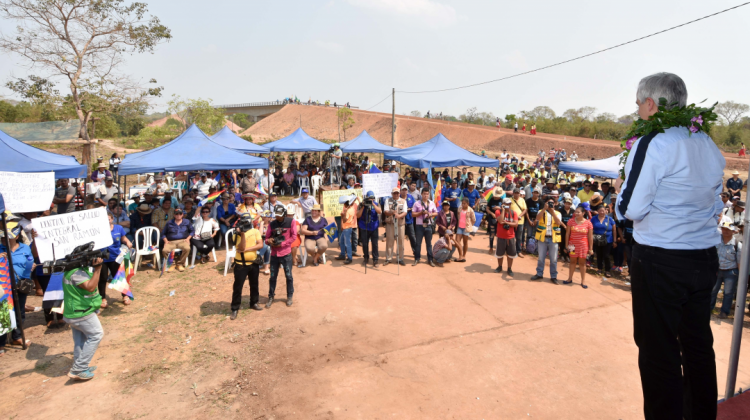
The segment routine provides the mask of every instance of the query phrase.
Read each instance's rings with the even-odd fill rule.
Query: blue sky
[[[346,102],[366,110],[382,99],[392,90],[425,90],[452,87],[506,76],[592,52],[736,5],[741,0],[708,2],[691,0],[650,1],[636,0],[625,2],[578,0],[562,1],[398,0],[217,1],[153,1],[148,2],[151,13],[172,29],[173,41],[160,45],[155,53],[129,56],[125,71],[145,81],[155,77],[165,88],[165,97],[154,102],[155,110],[162,110],[170,94],[213,99],[216,104],[276,100],[288,96]],[[634,112],[635,89],[641,77],[661,70],[677,73],[687,81],[690,102],[732,100],[750,104],[750,84],[745,81],[750,58],[744,49],[750,6],[745,7],[597,56],[511,80],[451,92],[414,95],[396,94],[396,113],[403,114],[415,110],[459,115],[471,106],[501,116],[542,105],[550,106],[559,114],[570,108],[589,106],[618,115]],[[18,58],[0,55],[0,81],[28,73]],[[373,109],[390,113],[390,98]],[[13,25],[0,20],[0,31],[12,31]],[[2,87],[0,94],[10,94]]]

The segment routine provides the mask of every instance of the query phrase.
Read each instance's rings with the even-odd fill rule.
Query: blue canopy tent
[[[65,178],[86,178],[87,174],[87,166],[79,163],[74,157],[61,155],[45,151],[26,144],[0,131],[0,170],[4,171],[24,173],[37,172],[45,172],[54,171],[56,179]]]
[[[214,142],[194,124],[172,141],[158,148],[143,152],[126,155],[119,167],[119,175],[126,175],[166,171],[217,170],[268,168],[268,163],[267,159],[250,156],[233,150]]]
[[[384,145],[369,135],[370,134],[364,129],[361,134],[349,141],[340,143],[341,152],[352,153],[386,153],[401,150],[395,147]]]
[[[466,166],[495,167],[499,167],[499,160],[493,159],[485,158],[468,151],[458,146],[453,143],[440,133],[426,142],[412,147],[392,152],[385,153],[385,159],[390,159],[398,161],[410,166],[422,169],[432,167],[436,168],[445,167]]]
[[[221,130],[209,138],[216,143],[239,152],[246,153],[256,153],[267,154],[271,151],[266,147],[257,145],[238,136],[227,126],[225,125]]]
[[[618,155],[603,159],[587,161],[570,161],[560,162],[558,165],[559,170],[567,172],[571,172],[596,176],[607,178],[617,179],[620,175],[621,166],[620,161],[622,154],[618,154]]]
[[[265,147],[272,152],[297,152],[301,151],[318,152],[328,151],[331,146],[313,138],[306,133],[302,128],[299,128],[288,136],[270,143],[265,144],[264,147]]]

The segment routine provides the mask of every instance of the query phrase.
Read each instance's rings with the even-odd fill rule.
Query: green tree
[[[184,121],[183,130],[195,123],[202,131],[210,135],[220,130],[225,124],[224,109],[214,107],[212,104],[212,99],[183,99],[178,95],[173,95],[171,100],[168,103],[168,113],[178,115]]]
[[[0,0],[0,16],[18,23],[16,34],[0,36],[0,50],[20,55],[31,67],[41,68],[51,78],[63,78],[69,85],[71,94],[70,99],[81,125],[80,138],[89,141],[88,123],[94,113],[107,112],[123,103],[141,100],[150,95],[160,95],[162,88],[144,89],[120,72],[126,54],[152,52],[159,43],[171,39],[170,30],[155,17],[146,18],[147,4],[139,2],[125,4],[123,0]],[[114,100],[115,104],[106,103]]]
[[[742,116],[746,113],[750,112],[750,106],[746,104],[738,103],[731,101],[727,101],[718,104],[715,108],[715,112],[726,120],[727,123],[731,125],[741,120]]]
[[[352,116],[352,111],[347,107],[342,107],[337,110],[337,116],[339,128],[343,133],[344,141],[347,141],[346,131],[354,125],[355,121]]]

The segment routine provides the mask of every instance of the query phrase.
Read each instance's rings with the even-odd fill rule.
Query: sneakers
[[[291,307],[293,303],[293,299],[290,295],[288,298],[287,296],[286,305],[287,307]]]
[[[511,268],[508,268],[507,270],[507,274],[511,276],[513,276],[514,273],[513,272]]]
[[[398,263],[399,265],[404,266],[406,265],[404,261],[403,260],[399,260]]]
[[[267,302],[265,306],[266,309],[272,308],[271,307],[273,303],[274,299],[273,297],[269,297]]]
[[[387,266],[390,262],[389,260],[385,260],[383,264],[383,266]]]
[[[81,372],[77,373],[69,372],[67,376],[72,379],[82,381],[86,381],[94,378],[94,374],[89,370],[88,370]]]
[[[419,261],[417,258],[412,264],[412,266],[416,266],[419,262]]]
[[[493,271],[496,273],[502,273],[503,270],[502,267],[498,267]]]

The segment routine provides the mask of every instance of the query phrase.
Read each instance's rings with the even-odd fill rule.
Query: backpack
[[[526,246],[526,252],[532,254],[536,252],[537,246],[536,239],[532,237],[528,239]]]

